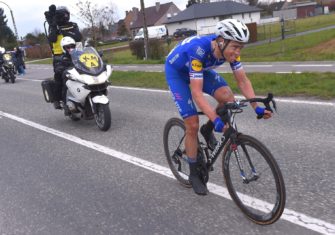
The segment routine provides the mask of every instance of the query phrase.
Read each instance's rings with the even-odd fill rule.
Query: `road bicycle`
[[[253,102],[259,102],[264,104],[266,109],[273,112],[272,108],[276,110],[276,104],[271,93],[265,98],[258,98],[248,99],[227,103],[222,107],[216,110],[218,114],[228,127],[216,144],[215,148],[211,151],[205,142],[201,140],[199,131],[198,139],[199,143],[198,156],[198,162],[200,162],[202,180],[207,183],[209,178],[209,172],[213,170],[213,166],[222,152],[222,169],[227,189],[232,199],[245,215],[252,221],[258,224],[265,225],[271,224],[278,220],[282,214],[285,206],[286,198],[285,186],[281,171],[276,161],[267,147],[254,137],[239,132],[237,126],[235,118],[237,114],[242,113],[244,107]],[[164,149],[170,169],[178,181],[185,187],[191,187],[189,180],[188,182],[189,170],[184,143],[185,133],[185,128],[183,120],[176,118],[171,118],[166,123],[163,136]],[[258,120],[263,116],[257,116]],[[197,114],[203,115],[202,111]]]

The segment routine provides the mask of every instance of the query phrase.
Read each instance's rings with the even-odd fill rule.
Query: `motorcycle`
[[[66,84],[67,91],[66,92],[66,102],[61,102],[61,105],[64,110],[65,115],[70,117],[73,121],[77,121],[82,118],[88,120],[94,119],[99,129],[106,132],[111,126],[111,114],[109,106],[109,101],[107,95],[107,88],[109,84],[108,79],[112,73],[112,66],[104,64],[100,56],[93,47],[78,47],[70,52],[73,66],[65,71],[65,75],[67,79]],[[47,80],[42,82],[42,89],[46,102],[53,102],[53,92],[54,80]]]
[[[15,73],[16,73],[15,69],[15,65],[13,61],[12,55],[8,53],[5,53],[2,55],[3,59],[3,64],[2,64],[0,69],[1,71],[1,75],[2,79],[4,79],[6,83],[8,83],[10,79],[11,83],[15,83]]]

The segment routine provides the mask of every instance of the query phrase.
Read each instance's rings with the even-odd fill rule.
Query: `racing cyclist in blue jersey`
[[[197,159],[199,120],[195,104],[204,112],[209,119],[207,123],[202,126],[200,130],[209,147],[213,150],[216,140],[212,130],[219,132],[223,132],[226,128],[225,124],[216,113],[216,108],[211,107],[203,93],[210,95],[215,98],[219,106],[225,103],[234,101],[234,96],[232,91],[224,79],[216,72],[213,69],[227,61],[229,63],[236,81],[241,92],[247,99],[254,98],[255,94],[252,85],[245,72],[240,61],[240,54],[244,44],[248,42],[249,38],[249,30],[245,24],[235,19],[226,19],[217,23],[215,34],[206,36],[195,36],[187,38],[182,41],[171,51],[167,57],[165,65],[165,71],[166,79],[174,101],[184,121],[186,129],[185,144],[186,152],[190,169],[189,181],[191,184],[195,193],[201,195],[206,195],[208,191],[207,187],[200,174],[200,168]],[[250,103],[257,114],[261,114],[265,120],[272,116],[271,112],[260,106],[256,103]]]

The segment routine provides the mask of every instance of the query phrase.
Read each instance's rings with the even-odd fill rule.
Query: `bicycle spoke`
[[[164,131],[164,138],[163,138],[165,153],[171,170],[174,175],[184,186],[189,187],[188,177],[189,173],[189,168],[187,160],[184,142],[185,136],[185,129],[183,121],[179,119],[173,118],[167,122]]]
[[[242,136],[239,142],[237,142],[237,146],[232,146],[230,150],[225,153],[224,162],[224,174],[229,192],[234,200],[244,213],[252,220],[257,223],[264,224],[272,223],[278,219],[282,213],[285,202],[285,191],[281,175],[278,166],[273,162],[274,160],[267,150],[263,150],[264,146],[258,141],[251,137]],[[244,177],[240,176],[243,169]]]

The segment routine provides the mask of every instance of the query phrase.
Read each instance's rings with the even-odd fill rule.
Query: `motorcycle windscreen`
[[[82,48],[79,48],[75,49],[71,52],[71,56],[74,67],[76,68],[79,73],[82,73],[92,75],[98,75],[102,72],[104,71],[104,67],[103,62],[101,58],[97,52],[93,47],[86,47]]]

